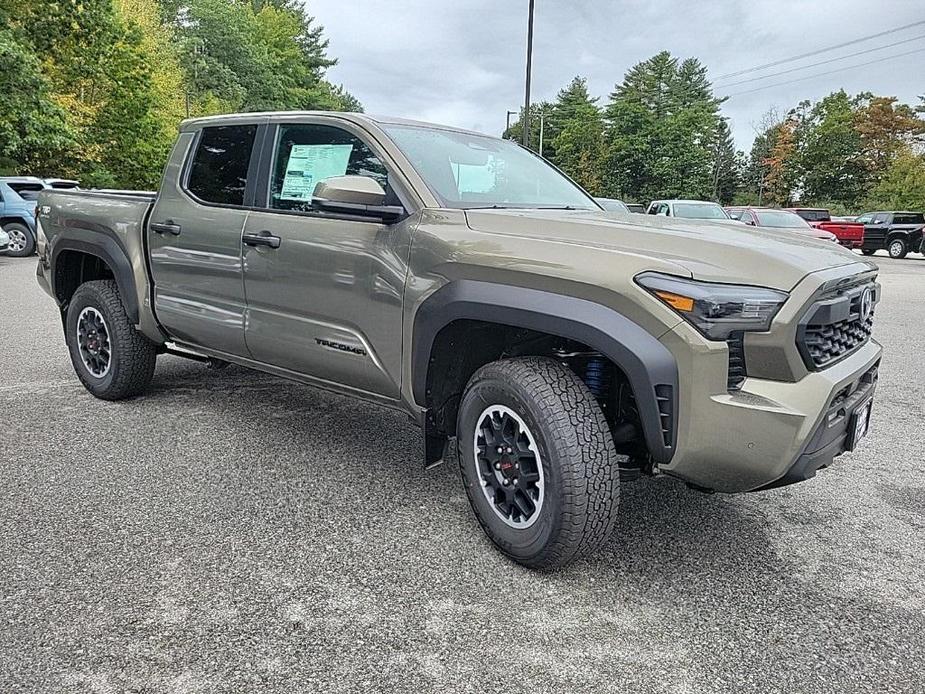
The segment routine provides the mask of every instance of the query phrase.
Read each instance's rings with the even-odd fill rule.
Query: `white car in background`
[[[8,234],[0,228],[0,253],[5,252],[8,247],[10,243],[10,238]]]
[[[694,219],[738,226],[748,226],[741,222],[732,219],[719,203],[695,200],[670,199],[651,201],[646,214],[661,216],[673,217],[685,219]]]

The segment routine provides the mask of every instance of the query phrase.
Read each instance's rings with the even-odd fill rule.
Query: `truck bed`
[[[109,254],[110,266],[115,268],[116,278],[124,297],[132,295],[138,299],[133,311],[137,326],[149,335],[158,328],[150,307],[150,285],[145,252],[145,235],[148,216],[158,194],[148,191],[112,190],[43,190],[39,195],[36,214],[39,264],[37,272],[39,281],[49,293],[55,294],[55,284],[67,278],[50,277],[51,260],[63,252],[78,252],[93,247],[97,253],[101,249]],[[124,285],[135,288],[133,293],[123,290]]]

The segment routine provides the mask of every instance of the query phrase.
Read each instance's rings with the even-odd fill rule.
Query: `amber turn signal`
[[[694,299],[680,295],[664,291],[656,291],[655,294],[667,304],[676,310],[684,312],[691,312],[694,307]]]

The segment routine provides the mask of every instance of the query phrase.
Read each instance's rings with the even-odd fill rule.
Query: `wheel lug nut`
[[[503,453],[503,448],[500,446],[498,446],[496,450],[496,452],[500,454]]]
[[[508,479],[504,479],[502,483],[505,487],[510,485],[510,481]]]
[[[507,447],[506,451],[508,454],[512,453],[512,449],[511,447]]]
[[[494,463],[494,467],[496,470],[500,470],[501,466],[500,462],[496,462]]]
[[[512,483],[513,484],[516,486],[518,483],[518,478],[513,478]]]
[[[519,469],[520,467],[519,461],[518,463],[515,463],[515,469]]]

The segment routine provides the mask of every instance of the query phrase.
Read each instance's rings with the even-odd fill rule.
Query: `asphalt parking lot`
[[[424,472],[419,465],[420,433],[401,415],[234,367],[217,371],[174,357],[160,358],[150,395],[129,402],[107,403],[92,399],[73,375],[54,306],[34,282],[34,261],[0,257],[0,402],[5,425],[0,433],[0,692],[678,692],[925,692],[925,376],[925,258],[915,255],[901,262],[878,256],[885,298],[877,313],[876,334],[886,349],[870,439],[853,455],[803,485],[747,496],[702,495],[664,478],[625,485],[618,531],[604,553],[554,574],[530,573],[494,553],[470,513],[455,470],[447,466]]]

